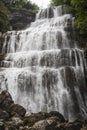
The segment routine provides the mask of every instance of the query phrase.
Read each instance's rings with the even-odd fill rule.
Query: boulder
[[[66,123],[61,123],[54,127],[56,128],[53,130],[80,130],[82,127],[83,122],[82,124],[82,122],[75,120],[77,121],[71,122],[66,122],[68,123],[64,122]]]
[[[36,130],[46,130],[46,127],[49,125],[47,121],[46,120],[43,120],[36,122],[33,126],[32,128]]]
[[[1,92],[0,97],[0,107],[1,109],[7,111],[5,112],[9,113],[10,116],[14,116],[12,115],[23,117],[25,115],[26,111],[21,105],[15,104],[14,105],[14,101],[13,101],[11,96],[9,92],[5,90]],[[6,114],[6,113],[1,111],[2,115],[4,115],[4,113],[6,117]]]
[[[18,130],[18,128],[12,123],[14,122],[8,122],[6,123],[5,124],[5,130]]]
[[[59,122],[64,122],[65,120],[63,116],[58,112],[54,111],[53,111],[49,113],[41,112],[33,114],[32,114],[29,116],[24,117],[24,125],[32,126],[33,125],[37,122],[43,120],[48,120],[49,123],[50,121],[50,119],[53,123],[54,118],[55,119]],[[51,118],[51,117],[52,117],[53,118]]]
[[[0,105],[1,105],[5,104],[3,103],[6,99],[7,100],[11,102],[14,103],[10,94],[7,90],[5,90],[1,92],[0,97]]]
[[[1,92],[3,93],[0,94],[0,105],[1,109],[6,110],[4,111],[10,112],[10,107],[13,103],[14,105],[14,101],[13,101],[11,96],[9,92],[5,90]]]
[[[19,130],[20,126],[21,128],[23,124],[22,125],[22,120],[18,117],[12,117],[14,118],[10,118],[9,121],[5,122],[5,129],[8,130]]]
[[[13,117],[12,116],[11,121],[13,121],[15,125],[20,126],[24,125],[23,124],[23,122],[21,118],[19,117]]]
[[[5,130],[5,128],[4,123],[0,121],[0,130]]]
[[[81,129],[82,130],[87,130],[87,126],[86,126]]]
[[[4,112],[1,108],[0,110],[0,119],[7,120],[9,119],[9,115],[5,110]]]
[[[20,117],[23,117],[25,115],[26,111],[27,110],[23,109],[25,108],[20,105],[16,104],[12,104],[11,108],[10,106],[11,114],[13,113],[17,113]]]
[[[62,122],[66,121],[65,120],[63,116],[61,116],[63,115],[56,111],[52,111],[49,113],[49,117],[57,117],[57,121]]]
[[[47,118],[47,114],[44,112],[40,112],[38,113],[34,113],[29,116],[25,116],[23,122],[24,120],[24,125],[26,125],[31,126],[35,124],[33,123],[39,122],[37,121],[43,120]]]
[[[59,117],[53,116],[55,117],[50,117],[47,119],[46,120],[48,123],[47,127],[46,125],[46,130],[54,130],[55,126],[59,123],[60,124],[61,123]]]

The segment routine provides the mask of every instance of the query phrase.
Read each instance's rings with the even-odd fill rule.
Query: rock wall
[[[11,10],[10,12],[9,10],[9,15],[8,15],[10,23],[12,30],[18,30],[26,28],[29,24],[35,20],[35,13],[27,11],[28,10]]]

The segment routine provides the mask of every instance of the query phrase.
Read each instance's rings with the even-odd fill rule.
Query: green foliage
[[[28,10],[33,10],[37,12],[39,9],[39,7],[34,3],[33,5],[29,0],[27,3],[23,4],[23,8],[27,9]]]
[[[39,8],[36,4],[32,4],[31,1],[27,0],[0,0],[0,32],[7,32],[5,31],[10,30],[10,26],[8,18],[8,11],[10,11],[10,12],[15,10],[15,11],[17,10],[20,11],[18,10],[22,11],[26,11],[27,12],[36,14],[39,9]]]
[[[52,0],[51,3],[52,6],[57,6],[63,4],[63,1],[59,0]]]
[[[9,23],[7,14],[7,10],[3,3],[0,1],[0,32],[6,32],[9,28]]]
[[[72,13],[76,18],[76,22],[74,23],[76,23],[76,27],[78,28],[81,35],[87,35],[87,0],[51,0],[51,5],[58,6],[58,5],[67,4],[68,6],[67,11],[68,13]]]
[[[75,0],[71,0],[71,3],[74,8],[76,12],[75,17],[76,15],[76,25],[79,30],[80,30],[80,34],[85,35],[87,35],[87,1],[85,0],[79,0],[81,1]]]
[[[37,12],[39,9],[39,8],[36,4],[32,4],[32,2],[27,0],[2,0],[6,7],[9,9],[13,8],[17,9],[21,9],[32,10],[33,12],[33,10]]]

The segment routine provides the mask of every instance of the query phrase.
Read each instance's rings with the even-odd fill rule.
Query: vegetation
[[[20,9],[33,10],[35,10],[37,12],[39,8],[35,3],[33,4],[32,5],[31,1],[25,0],[2,0],[4,4],[9,10],[13,8],[17,9],[15,8]]]
[[[0,0],[0,32],[5,32],[10,29],[10,25],[8,17],[8,11],[12,11],[11,12],[14,10],[20,10],[27,11],[31,13],[37,13],[37,12],[39,8],[36,4],[32,4],[31,1],[25,0]]]
[[[36,4],[32,4],[31,1],[25,0],[0,0],[0,32],[4,32],[8,30],[10,26],[8,18],[8,11],[17,10],[25,10],[30,12],[35,13],[37,12],[39,8]],[[86,36],[87,34],[87,1],[85,0],[79,0],[81,1],[75,0],[51,0],[51,5],[55,5],[55,6],[63,4],[65,4],[69,5],[67,10],[75,15],[76,19],[76,26],[79,30],[80,34]]]
[[[57,6],[62,4],[66,4],[69,5],[68,10],[74,14],[76,18],[76,26],[79,30],[80,34],[84,36],[87,36],[87,0],[79,0],[81,1],[77,0],[51,0],[51,5]]]
[[[87,35],[87,1],[85,0],[79,0],[81,1],[75,0],[71,0],[71,5],[74,7],[76,14],[75,13],[76,19],[76,25],[79,30],[80,30],[80,34],[82,34]]]
[[[51,0],[51,5],[56,6],[64,4],[66,4],[70,5],[70,0]]]
[[[0,2],[0,32],[4,32],[8,30],[9,28],[9,23],[7,13],[7,9],[1,1]]]

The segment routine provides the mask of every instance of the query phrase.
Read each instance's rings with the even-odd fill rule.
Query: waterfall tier
[[[85,118],[87,117],[87,94],[86,81],[87,77],[86,75],[87,69],[86,52],[78,46],[78,43],[74,26],[74,19],[71,14],[66,14],[65,10],[65,6],[59,6],[57,7],[53,7],[39,11],[36,17],[36,21],[32,23],[30,27],[25,30],[19,31],[11,31],[4,34],[5,39],[3,44],[2,53],[6,55],[5,59],[0,62],[1,69],[0,74],[0,87],[1,91],[7,89],[11,94],[16,103],[23,105],[30,113],[32,112],[47,111],[45,112],[54,111],[58,111],[64,115],[66,119],[72,120],[78,117]]]

